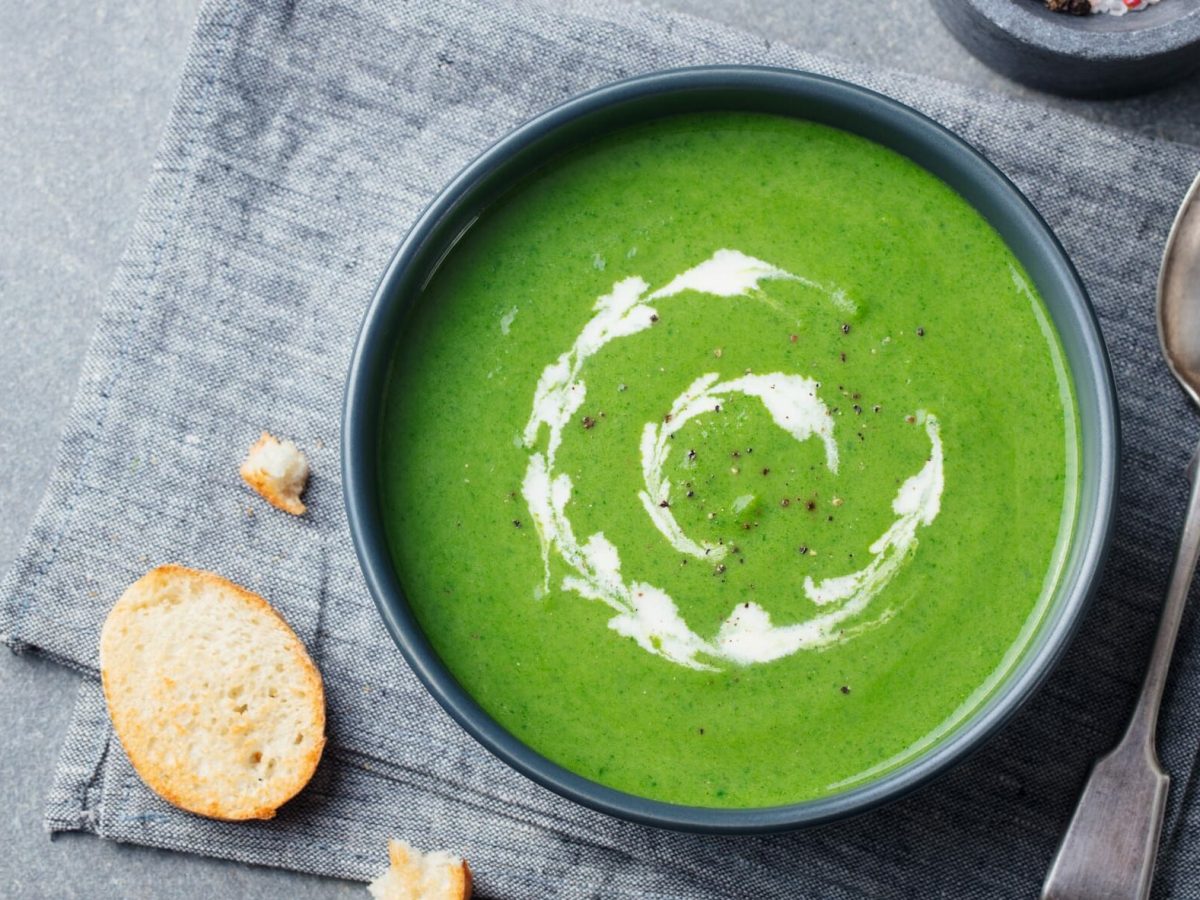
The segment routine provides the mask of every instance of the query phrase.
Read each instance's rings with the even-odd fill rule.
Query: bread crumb
[[[440,851],[423,853],[402,840],[392,839],[388,845],[390,867],[372,882],[368,889],[375,900],[468,900],[472,892],[472,875],[465,860]]]
[[[244,481],[272,505],[285,512],[298,516],[305,513],[306,506],[299,497],[305,489],[309,475],[309,465],[306,457],[291,440],[280,441],[264,430],[258,441],[253,444],[239,470]]]

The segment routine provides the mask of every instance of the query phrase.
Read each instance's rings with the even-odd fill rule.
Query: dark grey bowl
[[[931,0],[947,29],[977,58],[1004,75],[1038,89],[1063,95],[1098,98],[1123,96],[1148,91],[1176,81],[1200,68],[1200,0],[1164,0],[1155,6],[1116,17],[1108,14],[1077,16],[1051,12],[1038,0]]]
[[[1113,386],[1104,346],[1085,291],[1057,240],[1027,201],[999,171],[952,133],[905,106],[862,88],[810,74],[765,68],[715,67],[664,72],[609,85],[567,102],[524,125],[491,147],[455,178],[420,217],[391,260],[365,316],[348,375],[342,425],[342,471],[348,520],[365,578],[385,624],[414,671],[450,715],[491,752],[528,777],[570,799],[616,816],[661,827],[714,832],[747,832],[785,829],[847,816],[896,798],[957,762],[991,736],[1032,693],[1061,654],[1092,596],[1108,540],[1115,496],[1118,438]],[[1042,294],[1062,339],[1077,388],[1081,427],[1082,479],[1077,530],[1069,552],[1062,587],[1026,654],[995,694],[953,734],[908,764],[844,793],[791,805],[752,809],[714,809],[667,804],[621,792],[578,776],[533,751],[499,725],[466,693],[431,647],[405,597],[388,548],[380,507],[378,467],[381,398],[406,307],[421,300],[422,290],[456,240],[500,192],[559,152],[606,131],[649,118],[703,110],[752,110],[813,120],[865,136],[913,159],[956,189],[994,225],[1023,263]]]

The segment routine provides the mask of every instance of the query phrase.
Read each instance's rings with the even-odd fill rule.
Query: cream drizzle
[[[871,547],[872,561],[859,571],[815,583],[807,577],[802,589],[822,614],[801,623],[774,626],[767,611],[753,603],[739,604],[709,641],[689,628],[673,599],[664,590],[644,582],[625,582],[618,550],[600,531],[579,542],[566,511],[574,487],[568,474],[555,472],[555,461],[564,431],[587,398],[581,372],[588,359],[610,342],[651,327],[658,311],[648,303],[689,292],[719,297],[748,296],[764,280],[791,280],[819,290],[841,311],[854,309],[844,292],[798,276],[734,250],[723,249],[650,294],[645,280],[635,276],[619,281],[594,304],[594,314],[568,351],[544,369],[536,387],[531,415],[523,434],[523,444],[532,451],[521,488],[541,544],[544,578],[539,593],[550,590],[552,551],[573,571],[563,579],[562,588],[608,605],[615,613],[608,626],[650,652],[692,669],[711,669],[721,661],[745,665],[774,660],[803,649],[818,649],[846,636],[840,624],[863,611],[917,547],[917,529],[937,517],[944,482],[943,453],[936,416],[918,412],[932,446],[923,469],[902,484],[892,504],[897,519]],[[675,400],[668,422],[646,424],[640,444],[645,488],[639,496],[654,525],[675,549],[699,557],[722,558],[725,548],[688,538],[663,502],[669,499],[670,483],[663,473],[669,452],[669,436],[701,413],[713,411],[723,398],[736,393],[759,398],[776,423],[800,442],[815,437],[823,442],[828,469],[837,472],[838,454],[832,416],[817,395],[818,383],[804,376],[775,373],[742,376],[722,383],[716,373],[700,376]],[[548,434],[544,450],[535,450],[544,425]],[[891,615],[885,609],[874,625]]]
[[[807,377],[777,373],[744,376],[727,382],[720,382],[718,373],[709,373],[698,378],[677,398],[663,424],[649,423],[644,426],[640,449],[645,487],[638,496],[652,521],[676,551],[698,557],[719,560],[727,554],[724,545],[693,541],[680,528],[670,507],[670,481],[663,473],[673,442],[670,438],[700,414],[718,411],[732,393],[760,398],[777,425],[799,442],[817,435],[824,444],[827,468],[835,474],[838,469],[838,449],[833,437],[833,418],[825,404],[817,397],[818,383]]]

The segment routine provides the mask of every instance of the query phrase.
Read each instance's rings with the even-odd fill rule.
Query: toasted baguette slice
[[[291,440],[280,441],[270,434],[264,431],[257,442],[253,444],[239,470],[243,480],[272,505],[281,510],[297,516],[302,515],[306,510],[306,505],[299,499],[306,486],[310,471],[307,459]]]
[[[472,892],[472,877],[466,861],[443,852],[422,853],[405,842],[394,839],[389,841],[388,848],[390,867],[369,885],[369,892],[378,900],[468,900]]]
[[[214,574],[167,564],[151,571],[128,587],[107,616],[100,637],[100,665],[104,692],[115,731],[137,773],[150,788],[174,805],[201,815],[225,820],[268,819],[312,778],[324,746],[325,712],[322,679],[299,639],[264,599]]]

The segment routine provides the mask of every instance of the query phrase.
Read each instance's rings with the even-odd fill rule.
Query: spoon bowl
[[[1163,354],[1173,374],[1196,404],[1200,406],[1200,176],[1198,176],[1184,200],[1168,238],[1164,254],[1158,288],[1158,331]]]

